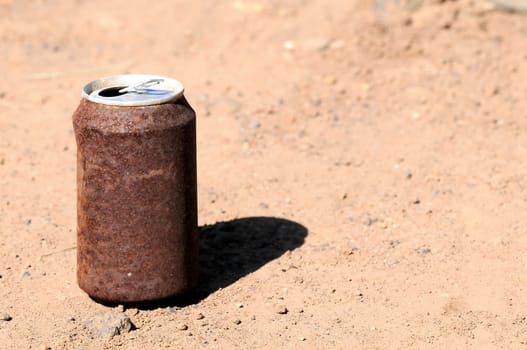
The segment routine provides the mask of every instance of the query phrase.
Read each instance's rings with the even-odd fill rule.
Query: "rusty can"
[[[79,286],[93,298],[106,302],[127,303],[155,301],[185,293],[196,285],[198,276],[197,191],[196,168],[196,138],[195,113],[184,97],[182,84],[176,80],[158,76],[129,74],[99,79],[87,84],[82,90],[83,98],[73,116],[73,123],[77,145],[77,276]]]

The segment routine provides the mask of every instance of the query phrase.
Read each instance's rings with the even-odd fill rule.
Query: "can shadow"
[[[153,309],[163,307],[181,307],[197,303],[216,291],[232,284],[241,278],[257,270],[267,263],[281,256],[286,252],[299,247],[303,244],[308,231],[303,225],[283,218],[267,217],[247,217],[200,227],[200,281],[197,287],[192,291],[183,296],[167,299],[157,302],[152,302],[125,306],[143,309]]]

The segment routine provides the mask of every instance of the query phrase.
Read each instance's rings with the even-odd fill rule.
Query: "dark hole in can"
[[[99,92],[99,96],[106,97],[114,97],[123,95],[127,93],[128,92],[120,92],[118,91],[122,89],[127,87],[125,86],[120,86],[116,87],[112,87],[104,89]]]

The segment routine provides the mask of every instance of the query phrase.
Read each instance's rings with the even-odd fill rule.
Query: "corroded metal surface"
[[[77,274],[79,286],[91,296],[100,300],[123,303],[157,300],[180,294],[189,290],[197,284],[198,267],[195,114],[185,99],[180,99],[171,103],[140,107],[117,107],[94,103],[83,99],[73,116],[73,121],[77,143],[77,167],[78,265]]]

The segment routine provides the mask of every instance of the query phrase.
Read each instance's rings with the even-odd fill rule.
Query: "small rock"
[[[328,84],[333,85],[337,84],[338,80],[335,76],[328,76],[325,78],[325,82]]]
[[[347,244],[347,248],[348,248],[350,254],[349,255],[353,254],[359,250],[359,249],[354,240],[349,240]]]
[[[234,324],[238,325],[242,323],[243,322],[239,319],[235,319],[237,320],[234,320]]]
[[[278,314],[286,314],[288,313],[288,309],[283,305],[280,305],[276,307],[275,312]]]
[[[310,50],[317,50],[322,51],[327,49],[330,48],[331,44],[332,44],[333,40],[328,38],[311,38],[300,41],[300,45],[303,49]]]
[[[133,309],[131,309],[127,310],[127,315],[131,316],[135,316],[139,314],[140,312],[140,310],[135,308]]]
[[[188,329],[188,326],[186,324],[182,323],[178,325],[177,328],[179,330],[183,331]]]
[[[196,317],[197,320],[200,320],[205,318],[205,316],[201,313],[199,313]]]
[[[256,316],[254,314],[251,318],[251,320],[254,320],[252,321],[256,320]]]
[[[394,248],[400,244],[400,241],[398,240],[390,240],[389,243],[390,248]]]
[[[93,336],[111,338],[117,335],[130,332],[134,327],[133,323],[127,315],[123,313],[117,313],[109,312],[102,315],[94,317],[93,319],[83,322],[84,326],[88,329]]]
[[[417,254],[421,254],[423,255],[431,253],[431,249],[429,247],[423,246],[415,249],[414,250]]]
[[[242,303],[238,303],[237,302],[236,307],[241,308],[245,307],[244,306]]]
[[[299,337],[300,341],[304,341],[307,339],[304,337],[300,337],[300,339]]]
[[[24,222],[25,225],[29,225],[33,222],[32,221],[31,219],[28,219],[24,220]]]
[[[12,317],[8,314],[4,312],[0,312],[0,321],[8,321],[12,320]]]
[[[376,217],[367,217],[364,222],[365,225],[370,226],[371,226],[376,223],[380,221],[380,219]]]
[[[354,251],[351,249],[346,248],[346,250],[345,248],[342,252],[343,255],[349,256],[354,254]]]
[[[257,129],[261,127],[261,123],[257,120],[252,120],[254,121],[249,122],[248,127],[251,129]]]

